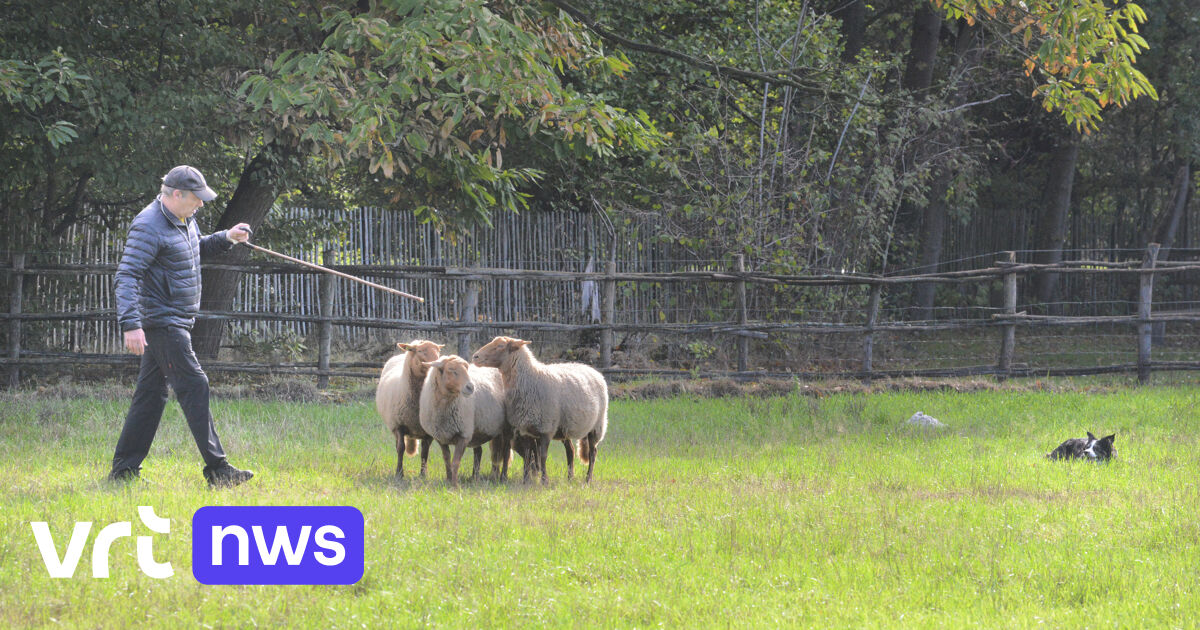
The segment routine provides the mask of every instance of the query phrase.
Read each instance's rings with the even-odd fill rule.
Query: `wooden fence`
[[[1144,384],[1155,370],[1192,370],[1200,368],[1200,360],[1156,361],[1151,357],[1156,330],[1170,323],[1200,324],[1200,311],[1154,312],[1155,278],[1177,278],[1200,270],[1196,262],[1157,262],[1159,246],[1151,245],[1140,262],[1078,260],[1052,265],[1019,263],[1013,251],[986,268],[918,275],[888,276],[835,273],[808,275],[786,275],[747,271],[739,257],[728,270],[651,273],[618,271],[615,261],[594,272],[440,266],[338,265],[337,271],[368,277],[414,294],[413,286],[456,282],[462,289],[453,315],[436,318],[366,318],[339,314],[333,284],[342,280],[319,273],[319,314],[276,312],[203,312],[200,316],[237,322],[261,321],[301,323],[317,327],[317,361],[302,363],[203,362],[208,371],[315,376],[323,388],[331,376],[377,378],[380,362],[332,362],[332,340],[337,330],[384,330],[395,338],[399,331],[456,340],[456,353],[466,355],[495,333],[525,336],[541,332],[596,333],[597,365],[611,377],[646,376],[722,376],[740,378],[783,377],[805,379],[836,377],[866,379],[912,376],[939,377],[990,375],[1000,378],[1134,372]],[[7,356],[0,361],[9,371],[9,385],[18,385],[22,367],[102,364],[133,366],[138,359],[129,355],[30,349],[22,328],[28,322],[114,321],[114,308],[53,312],[26,312],[28,279],[59,275],[112,275],[116,265],[26,264],[24,255],[16,254],[1,272],[9,275],[9,311],[0,315],[7,324]],[[1097,279],[1114,276],[1137,278],[1137,314],[1093,316],[1038,314],[1018,309],[1018,283],[1047,272]],[[1137,361],[1080,366],[1032,367],[1013,360],[1020,330],[1096,325],[1132,328]],[[479,309],[482,286],[515,281],[546,283],[573,294],[591,282],[600,301],[600,321],[580,323],[513,319],[500,321]],[[645,333],[661,337],[688,336],[728,340],[736,353],[736,370],[704,371],[655,367],[617,367],[613,362],[616,333]],[[945,331],[956,337],[995,334],[994,360],[977,365],[912,369],[879,369],[875,357],[879,335]],[[664,283],[704,287],[719,285],[733,295],[732,317],[708,321],[631,321],[618,311],[617,291]],[[1004,303],[984,317],[918,321],[904,321],[881,316],[881,305],[891,294],[908,295],[916,283],[964,287],[1001,282]],[[754,319],[748,303],[748,287],[866,291],[865,305],[856,318],[793,321]],[[771,371],[752,365],[751,342],[835,337],[857,339],[856,369]],[[298,265],[255,263],[235,266],[250,280],[262,274],[314,274]]]

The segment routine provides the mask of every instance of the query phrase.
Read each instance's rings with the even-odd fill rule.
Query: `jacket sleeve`
[[[200,255],[202,260],[210,256],[216,255],[227,252],[233,247],[234,243],[227,238],[227,230],[222,230],[200,238]]]
[[[115,277],[115,286],[118,322],[123,332],[142,328],[140,308],[141,286],[145,272],[157,255],[158,240],[155,234],[151,232],[145,224],[135,221],[131,227]]]

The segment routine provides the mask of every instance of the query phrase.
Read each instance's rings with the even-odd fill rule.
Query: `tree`
[[[1110,3],[1106,0],[1074,0],[1068,3],[1057,0],[932,0],[948,17],[973,23],[985,18],[1011,26],[1011,33],[1020,35],[1026,48],[1036,42],[1036,47],[1021,50],[1027,75],[1037,74],[1042,83],[1033,91],[1048,111],[1061,111],[1067,121],[1081,131],[1096,130],[1103,109],[1109,105],[1123,106],[1143,95],[1157,98],[1157,92],[1145,75],[1134,65],[1138,54],[1148,48],[1147,42],[1138,32],[1138,25],[1147,21],[1147,15],[1138,4],[1127,2]]]
[[[516,211],[527,205],[521,189],[541,176],[536,168],[504,166],[509,143],[552,142],[573,158],[611,155],[619,143],[648,149],[655,139],[648,117],[611,107],[593,94],[577,92],[563,80],[564,73],[578,72],[619,77],[629,66],[620,57],[605,56],[567,16],[542,13],[529,3],[436,0],[427,2],[379,2],[365,14],[339,10],[329,12],[321,27],[330,33],[319,51],[281,54],[268,71],[248,77],[240,91],[257,110],[267,112],[278,125],[267,132],[278,142],[284,141],[335,169],[357,159],[368,161],[370,172],[396,178],[394,201],[402,201],[422,217],[448,229],[486,222],[493,208]]]
[[[12,224],[28,224],[24,217],[37,216],[46,236],[84,218],[112,222],[144,205],[164,171],[180,161],[199,165],[224,195],[206,209],[207,229],[221,229],[243,220],[258,225],[280,194],[300,184],[316,193],[357,167],[395,178],[390,198],[447,228],[485,221],[489,210],[522,207],[526,187],[540,174],[535,165],[521,166],[506,158],[509,142],[539,142],[572,157],[612,154],[649,145],[655,135],[646,118],[609,107],[598,96],[574,91],[562,78],[573,73],[615,77],[625,69],[621,58],[605,56],[571,20],[523,2],[341,2],[325,10],[305,1],[262,3],[246,0],[160,1],[137,4],[101,0],[83,6],[10,0],[8,15],[25,17],[0,23],[0,88],[10,108],[3,110],[5,180],[0,198]],[[68,69],[93,80],[62,82],[66,91],[31,112],[26,103],[42,94],[29,73],[46,59],[57,60],[62,78]],[[203,309],[229,310],[238,274],[207,270]],[[195,331],[197,351],[211,356],[219,346],[221,323],[201,320]]]
[[[0,59],[0,93],[6,106],[0,109],[0,146],[3,150],[0,167],[5,169],[7,183],[0,191],[0,203],[7,225],[15,225],[13,192],[19,190],[25,193],[27,201],[37,189],[30,185],[30,180],[45,171],[46,162],[51,160],[58,151],[78,137],[78,125],[70,119],[73,112],[66,111],[73,101],[89,99],[92,78],[77,71],[77,63],[60,49],[54,49],[38,60]],[[46,192],[41,220],[42,226],[53,232],[59,224],[53,184],[41,189]],[[5,246],[10,249],[19,249],[28,232],[7,230]],[[76,185],[74,195],[80,195],[82,186]]]
[[[7,176],[0,186],[0,199],[14,223],[34,227],[41,234],[30,239],[47,239],[82,220],[111,224],[141,206],[157,189],[161,175],[178,162],[198,164],[219,187],[236,178],[248,160],[252,124],[228,97],[233,80],[281,43],[306,37],[313,27],[300,3],[200,2],[163,1],[135,3],[100,0],[83,4],[8,0],[5,13],[13,18],[0,23],[0,59],[33,66],[38,59],[61,58],[60,79],[69,71],[90,78],[78,89],[64,89],[34,112],[13,109],[0,112],[6,137],[2,159]],[[51,135],[43,139],[28,130],[61,119],[76,135],[56,143]]]
[[[279,163],[297,156],[314,160],[329,177],[334,171],[365,162],[370,172],[384,176],[391,201],[436,224],[450,236],[467,226],[488,223],[489,213],[497,209],[513,211],[525,207],[528,194],[522,190],[540,178],[542,170],[504,160],[510,143],[543,143],[574,159],[611,155],[622,144],[643,150],[655,142],[655,132],[647,117],[610,107],[594,94],[577,92],[562,80],[571,71],[618,77],[628,66],[621,58],[605,56],[570,19],[558,13],[543,13],[530,3],[435,0],[416,2],[386,0],[361,8],[329,8],[319,28],[327,35],[317,48],[282,50],[264,71],[250,73],[237,92],[262,121],[263,150],[250,166],[217,226],[223,228],[244,220],[255,226],[279,192]],[[229,310],[239,273],[226,269],[205,271],[203,309]],[[223,329],[220,322],[199,323],[194,338],[198,354],[216,355]],[[257,212],[240,210],[243,187],[246,195]]]

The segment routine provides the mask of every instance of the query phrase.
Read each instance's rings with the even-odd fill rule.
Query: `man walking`
[[[235,243],[248,241],[250,228],[246,223],[201,238],[193,214],[216,195],[196,168],[181,164],[165,174],[159,196],[134,218],[115,278],[118,317],[127,350],[142,357],[136,389],[114,452],[110,480],[129,480],[137,477],[157,431],[168,396],[168,383],[174,391],[205,463],[203,475],[212,487],[233,487],[252,478],[254,473],[230,466],[219,440],[209,408],[209,382],[193,351],[190,333],[199,309],[201,290],[200,258],[230,250]]]

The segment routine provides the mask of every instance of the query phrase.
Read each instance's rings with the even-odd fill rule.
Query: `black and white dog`
[[[1049,459],[1057,460],[1072,459],[1083,459],[1096,462],[1105,462],[1116,457],[1116,450],[1114,446],[1115,434],[1098,439],[1089,431],[1086,438],[1074,438],[1066,440],[1053,451],[1045,456]]]

